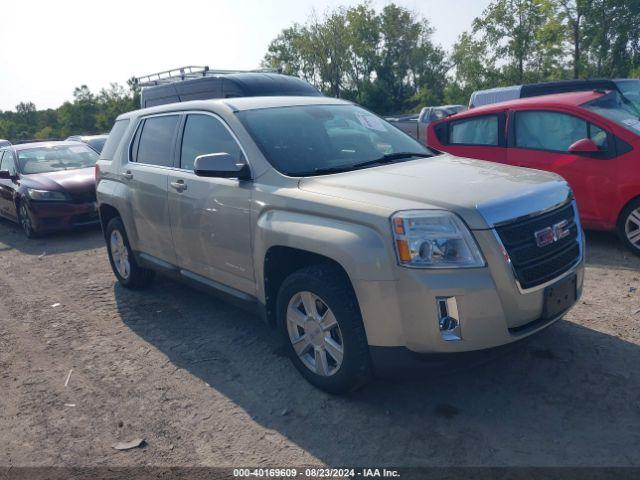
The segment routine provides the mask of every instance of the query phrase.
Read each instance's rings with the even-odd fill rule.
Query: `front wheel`
[[[32,215],[27,202],[25,201],[21,201],[18,206],[18,221],[21,227],[23,232],[27,238],[35,238],[39,235],[33,223]]]
[[[319,388],[332,393],[342,393],[356,389],[371,379],[371,364],[366,336],[358,304],[351,285],[343,272],[329,263],[303,268],[287,277],[280,288],[277,301],[278,321],[286,341],[290,356],[297,369],[308,381]]]
[[[120,218],[114,218],[108,223],[105,234],[106,234],[107,247],[110,263],[113,271],[120,284],[127,288],[134,289],[144,288],[150,284],[154,277],[154,271],[142,268],[138,265],[132,253],[123,223]]]
[[[618,224],[618,234],[627,248],[637,255],[640,255],[640,199],[636,199],[626,206],[622,212]]]

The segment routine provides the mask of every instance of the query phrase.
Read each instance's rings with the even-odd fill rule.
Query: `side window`
[[[110,132],[106,142],[102,150],[101,154],[101,158],[109,160],[113,159],[116,150],[121,141],[124,134],[130,122],[130,119],[123,119],[115,122]]]
[[[180,168],[188,170],[193,170],[196,157],[201,155],[213,153],[229,153],[232,157],[240,159],[241,155],[241,151],[236,141],[220,120],[209,115],[191,114],[186,119],[182,141],[180,160]]]
[[[476,145],[497,146],[499,135],[498,115],[487,115],[451,122],[450,139],[449,143],[453,145],[457,144],[462,145]]]
[[[543,111],[522,111],[515,114],[515,146],[521,148],[538,149],[559,152],[567,152],[570,146],[577,141],[589,137],[588,124],[585,120],[564,113]],[[606,144],[606,132],[603,140]],[[594,126],[594,132],[598,128]]]
[[[178,124],[179,115],[165,115],[167,116],[150,117],[145,120],[139,138],[139,143],[137,146],[137,151],[132,151],[132,159],[140,163],[162,166],[173,166],[172,156],[175,132]]]
[[[6,150],[2,158],[2,162],[0,166],[0,170],[7,170],[13,175],[17,174],[16,170],[15,161],[12,153]]]
[[[604,151],[608,150],[608,136],[606,131],[592,124],[589,124],[589,138],[598,146],[600,150]]]

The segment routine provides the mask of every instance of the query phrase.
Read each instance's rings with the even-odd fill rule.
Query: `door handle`
[[[179,192],[181,192],[187,189],[187,185],[184,182],[184,180],[178,180],[170,183],[171,187],[178,191]]]
[[[133,175],[131,171],[129,170],[128,170],[121,174],[125,179],[129,180],[133,179]]]

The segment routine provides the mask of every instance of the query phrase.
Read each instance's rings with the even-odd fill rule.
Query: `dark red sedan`
[[[96,202],[94,167],[99,155],[88,146],[79,142],[39,142],[14,145],[0,149],[0,216],[4,217],[19,223],[26,236],[30,238],[47,232],[99,223]]]
[[[486,160],[554,172],[565,178],[574,191],[583,225],[586,229],[603,230],[616,230],[626,246],[636,254],[640,253],[640,108],[618,92],[588,91],[535,97],[505,102],[469,110],[432,124],[428,128],[428,146],[459,156]]]

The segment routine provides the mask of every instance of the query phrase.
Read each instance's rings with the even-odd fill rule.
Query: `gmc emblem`
[[[568,227],[569,223],[566,219],[557,223],[552,226],[535,232],[534,234],[537,246],[541,248],[551,244],[570,235],[570,229]]]

